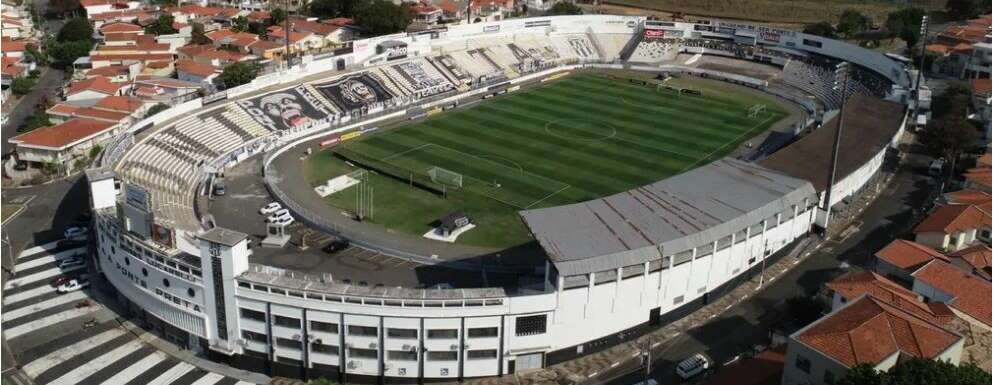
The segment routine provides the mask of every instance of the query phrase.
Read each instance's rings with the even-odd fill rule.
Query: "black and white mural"
[[[237,102],[252,118],[270,130],[285,130],[308,124],[314,121],[326,118],[335,113],[321,102],[320,97],[303,85],[269,94],[260,97],[243,100]]]
[[[312,86],[319,91],[323,96],[342,111],[352,111],[390,100],[393,96],[376,77],[368,73],[361,73],[347,76],[331,82],[322,84],[316,84]]]

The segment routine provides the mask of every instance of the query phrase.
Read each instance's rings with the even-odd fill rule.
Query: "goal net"
[[[755,117],[766,111],[766,105],[764,104],[756,104],[749,108],[748,112],[748,116],[751,117]]]
[[[463,175],[437,166],[433,166],[428,169],[428,175],[433,182],[440,184],[449,186],[462,187],[463,185]]]

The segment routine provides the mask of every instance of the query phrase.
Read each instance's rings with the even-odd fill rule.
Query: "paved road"
[[[769,331],[779,319],[776,309],[782,305],[785,299],[805,293],[815,293],[828,281],[845,272],[844,263],[855,267],[864,266],[871,260],[873,252],[881,248],[895,238],[908,232],[917,219],[912,218],[913,209],[922,207],[935,184],[922,173],[930,158],[912,153],[885,191],[863,213],[858,231],[843,240],[829,242],[818,252],[810,256],[754,296],[699,327],[689,331],[662,345],[654,354],[652,377],[662,384],[682,383],[674,373],[676,363],[696,352],[705,352],[720,364],[758,344],[769,344]],[[630,360],[592,379],[590,383],[606,383],[610,385],[630,385],[642,380],[644,373],[637,362]]]
[[[12,151],[14,146],[8,143],[8,139],[17,135],[17,128],[21,126],[28,118],[34,114],[36,105],[43,101],[50,96],[56,95],[63,84],[64,73],[61,69],[49,68],[39,77],[33,90],[22,98],[9,114],[7,123],[2,126],[2,154],[6,155]]]

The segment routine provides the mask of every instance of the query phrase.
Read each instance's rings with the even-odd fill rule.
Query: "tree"
[[[81,8],[79,0],[49,0],[47,3],[47,11],[61,16],[67,13],[75,11]]]
[[[244,32],[249,30],[249,23],[247,18],[243,16],[239,16],[233,19],[232,18],[232,23],[231,30],[235,32]]]
[[[163,111],[169,108],[170,107],[166,105],[161,103],[157,103],[148,109],[145,115],[145,118],[147,118]]]
[[[287,15],[286,11],[281,8],[277,8],[272,10],[270,14],[269,23],[270,26],[275,25],[282,25],[286,19]]]
[[[173,26],[174,20],[173,16],[166,14],[159,16],[154,22],[145,27],[145,33],[156,35],[165,35],[174,34],[178,32]]]
[[[75,60],[81,57],[88,56],[94,44],[92,40],[71,41],[63,42],[58,42],[53,40],[45,44],[48,48],[47,52],[54,61],[57,66],[62,67],[71,66]]]
[[[583,10],[580,7],[573,3],[564,1],[559,1],[552,6],[546,13],[546,15],[578,15],[583,14]]]
[[[944,92],[933,99],[931,109],[933,113],[933,117],[937,119],[946,119],[950,117],[965,117],[969,112],[970,107],[972,103],[972,90],[970,86],[962,82],[954,82],[949,85]]]
[[[409,8],[406,4],[398,6],[389,1],[383,0],[374,0],[368,6],[360,10],[355,16],[356,24],[371,36],[379,36],[404,31],[410,23],[412,18]]]
[[[25,47],[27,54],[34,58],[36,62],[40,65],[45,66],[49,64],[48,56],[42,53],[38,50],[36,45],[32,43],[28,43]]]
[[[235,62],[224,67],[222,73],[218,76],[218,80],[225,89],[239,86],[251,82],[258,74],[261,68],[258,64],[251,62]]]
[[[808,296],[796,296],[786,300],[787,311],[790,317],[797,322],[798,325],[808,325],[821,317],[826,307],[823,302],[815,298]]]
[[[830,38],[835,38],[836,36],[834,27],[830,23],[826,22],[817,22],[819,23],[809,24],[804,26],[803,32],[808,34]]]
[[[899,360],[897,364],[886,372],[876,371],[870,364],[861,364],[854,367],[839,381],[837,385],[931,385],[935,384],[954,385],[986,385],[991,383],[992,376],[971,363],[962,363],[958,366],[941,360],[933,360],[918,358],[913,358],[905,360]]]
[[[94,159],[99,155],[102,150],[102,146],[98,145],[95,145],[89,150],[88,155],[90,159]]]
[[[94,29],[86,18],[74,18],[65,23],[59,31],[56,37],[57,41],[61,42],[76,41],[87,41],[91,40],[94,33]]]
[[[947,0],[945,7],[946,13],[948,16],[954,20],[963,20],[972,18],[977,16],[980,10],[980,2],[977,0]]]
[[[47,127],[52,125],[48,115],[44,112],[34,114],[26,120],[23,126],[19,128],[18,132],[28,132],[36,129],[42,127]]]
[[[206,37],[203,24],[198,23],[194,23],[192,26],[191,39],[191,43],[196,44],[210,44],[211,40]]]
[[[885,24],[886,29],[891,35],[899,38],[905,41],[909,49],[915,46],[921,37],[921,24],[922,18],[925,14],[924,10],[917,8],[905,8],[888,14]]]
[[[858,11],[853,9],[846,9],[841,13],[836,29],[839,33],[847,37],[851,37],[854,35],[864,32],[870,28],[870,19]]]
[[[354,18],[362,11],[369,7],[372,3],[379,0],[316,0],[311,2],[306,6],[307,13],[311,16],[322,18],[343,17]]]
[[[31,78],[27,77],[16,77],[13,81],[11,85],[11,92],[17,95],[25,95],[31,91],[35,84],[35,80]]]

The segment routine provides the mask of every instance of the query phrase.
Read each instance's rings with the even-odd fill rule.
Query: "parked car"
[[[66,229],[63,234],[66,239],[77,240],[81,238],[85,238],[88,233],[88,228],[80,226],[73,226]]]
[[[73,258],[68,258],[63,260],[58,263],[58,268],[63,270],[86,266],[85,260],[75,257],[71,257]]]
[[[63,239],[57,242],[57,249],[69,249],[81,247],[86,246],[87,242],[84,240]]]
[[[676,370],[676,374],[681,378],[685,380],[689,379],[706,371],[712,366],[710,359],[700,352],[678,363]]]
[[[263,215],[268,215],[276,212],[282,209],[282,206],[277,202],[272,202],[260,208],[259,213]]]
[[[67,293],[80,290],[90,286],[89,278],[83,277],[78,277],[80,278],[73,279],[66,283],[61,285],[57,289],[59,293]]]
[[[283,219],[290,216],[289,210],[283,209],[274,213],[268,217],[266,221],[269,223],[274,223]]]
[[[226,193],[226,189],[225,184],[221,183],[216,183],[214,186],[214,195],[219,196],[224,196]]]
[[[345,249],[349,247],[349,241],[345,239],[337,239],[324,246],[323,251],[327,253],[334,253]]]
[[[57,277],[50,282],[51,286],[56,288],[62,285],[67,283],[73,279],[75,279],[72,277],[67,275],[63,275]]]
[[[929,166],[928,171],[929,175],[936,176],[940,176],[942,173],[944,168],[945,162],[944,158],[939,158],[932,161]]]
[[[288,226],[294,222],[295,221],[293,217],[289,214],[285,214],[287,215],[280,217],[275,221],[272,223],[284,226]]]

